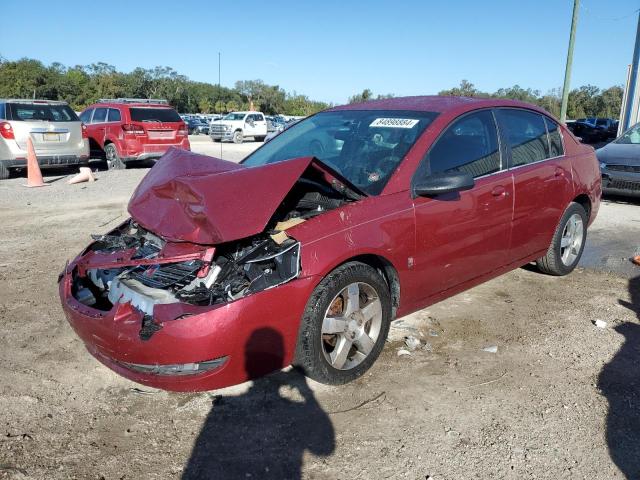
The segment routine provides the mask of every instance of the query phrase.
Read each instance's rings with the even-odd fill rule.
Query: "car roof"
[[[548,112],[534,105],[516,100],[474,97],[450,96],[409,96],[407,97],[397,97],[340,106],[329,109],[329,111],[350,110],[402,110],[432,112],[444,113],[445,112],[462,112],[481,108],[496,107],[515,107],[532,109],[551,116]]]
[[[68,103],[64,101],[49,100],[43,99],[27,99],[11,98],[6,99],[0,99],[0,103],[12,103],[35,104],[40,104],[61,105],[68,105]]]
[[[126,102],[128,103],[120,102],[97,102],[85,108],[106,106],[111,107],[133,107],[137,108],[141,107],[162,108],[174,108],[169,105],[160,103],[156,104],[152,103],[148,103]]]

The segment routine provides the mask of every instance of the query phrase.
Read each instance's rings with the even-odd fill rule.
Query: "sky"
[[[431,94],[456,86],[465,78],[479,89],[490,92],[517,84],[544,92],[562,86],[574,0],[536,0],[531,2],[500,0],[349,1],[345,0],[299,1],[188,1],[164,0],[108,1],[66,0],[53,7],[45,0],[2,0],[3,23],[0,32],[0,55],[10,61],[25,57],[72,66],[104,61],[127,73],[137,67],[169,66],[193,80],[218,83],[218,51],[221,55],[221,84],[230,87],[238,80],[258,79],[324,102],[345,103],[350,96],[368,87],[376,94],[414,95]],[[582,0],[577,28],[571,87],[589,84],[604,88],[625,83],[627,66],[632,60],[640,0]]]

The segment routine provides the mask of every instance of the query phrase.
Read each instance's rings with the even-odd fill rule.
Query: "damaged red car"
[[[208,390],[233,385],[291,364],[297,365],[311,378],[329,384],[344,384],[362,375],[381,353],[392,319],[417,310],[532,261],[546,274],[565,275],[572,271],[581,257],[588,227],[597,214],[601,193],[600,173],[593,148],[580,144],[564,126],[540,108],[515,101],[445,97],[406,97],[339,107],[313,115],[280,134],[238,164],[174,149],[165,154],[139,184],[128,205],[131,218],[105,235],[93,235],[93,242],[64,268],[59,280],[59,294],[69,323],[98,360],[134,382],[174,391]]]

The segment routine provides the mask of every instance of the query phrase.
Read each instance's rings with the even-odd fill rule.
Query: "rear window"
[[[168,108],[130,108],[131,120],[139,122],[181,122],[182,120],[175,110]]]
[[[512,166],[519,166],[529,164],[549,158],[549,146],[545,124],[542,116],[536,113],[517,109],[499,109],[498,113],[505,131],[511,150]]]
[[[34,104],[12,103],[6,103],[6,111],[7,120],[18,121],[39,121],[62,122],[79,121],[79,119],[73,110],[67,105]]]

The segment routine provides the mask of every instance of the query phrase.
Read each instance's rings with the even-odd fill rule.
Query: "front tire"
[[[234,132],[233,138],[233,142],[236,144],[242,144],[243,142],[243,134],[242,132],[238,130],[239,131]]]
[[[301,323],[294,362],[309,378],[325,384],[336,385],[348,383],[363,375],[371,366],[381,353],[388,333],[391,320],[391,300],[388,286],[380,274],[371,266],[357,262],[351,262],[338,267],[320,282],[313,292],[306,306]]]
[[[111,143],[104,146],[106,161],[108,170],[121,170],[126,168],[126,166],[119,156],[116,148],[114,144]]]
[[[536,260],[537,268],[544,273],[557,276],[563,276],[568,274],[574,270],[580,259],[586,242],[588,217],[584,207],[573,201],[565,211],[558,225],[546,255]]]

